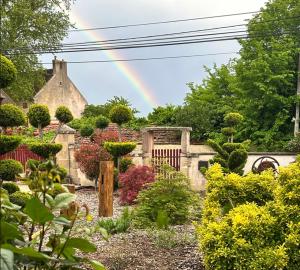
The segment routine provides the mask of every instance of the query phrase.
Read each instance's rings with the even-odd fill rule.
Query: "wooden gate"
[[[26,145],[21,145],[13,151],[0,155],[0,160],[11,159],[16,160],[22,163],[23,167],[25,168],[26,163],[29,159],[42,160],[44,159],[40,156],[34,153],[30,150],[28,148]]]
[[[152,152],[152,163],[155,170],[155,172],[159,172],[160,170],[161,165],[166,164],[170,165],[172,167],[177,171],[180,171],[180,161],[181,149],[153,149]]]

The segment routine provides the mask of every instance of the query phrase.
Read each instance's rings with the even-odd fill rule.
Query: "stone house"
[[[53,69],[46,72],[48,77],[46,83],[34,97],[34,103],[39,104],[43,104],[48,106],[52,120],[55,120],[55,111],[59,106],[63,105],[69,108],[75,118],[80,118],[81,114],[88,103],[77,87],[75,85],[68,76],[67,71],[67,63],[63,60],[57,60],[56,57],[53,61]]]

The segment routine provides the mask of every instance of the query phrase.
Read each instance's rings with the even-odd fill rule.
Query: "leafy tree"
[[[65,106],[60,106],[56,109],[55,116],[60,123],[62,124],[66,124],[73,120],[73,116],[70,110]]]
[[[96,128],[98,128],[102,130],[106,128],[107,126],[108,128],[109,123],[109,119],[106,117],[102,115],[99,115],[96,120]]]
[[[44,84],[44,70],[39,63],[37,55],[32,53],[34,51],[40,51],[49,50],[49,48],[59,48],[61,40],[66,37],[71,26],[68,13],[72,0],[62,0],[48,1],[46,0],[32,1],[25,0],[11,1],[1,1],[0,15],[1,19],[0,35],[1,37],[1,50],[5,55],[9,55],[11,59],[14,63],[18,71],[18,75],[15,81],[6,90],[9,95],[15,100],[32,100],[35,93]]]
[[[35,104],[30,106],[29,110],[27,115],[30,123],[32,126],[39,129],[39,133],[41,140],[43,137],[43,128],[50,124],[50,115],[48,107],[46,105],[36,104]]]
[[[178,107],[170,104],[168,104],[165,107],[161,106],[157,106],[159,107],[153,109],[153,112],[152,112],[148,114],[148,121],[152,124],[153,124],[160,126],[164,126],[162,125],[168,126],[172,126],[176,125],[176,113],[178,109]]]
[[[224,118],[224,120],[226,127],[221,130],[224,135],[227,136],[228,136],[228,142],[229,140],[232,144],[233,142],[233,136],[236,132],[236,131],[235,127],[238,126],[239,123],[243,121],[243,119],[244,119],[242,115],[238,113],[234,113],[230,112],[232,113],[227,113]]]
[[[14,127],[24,125],[26,122],[24,114],[22,110],[18,107],[12,104],[5,104],[1,106],[0,107],[0,126],[4,128],[5,129],[8,127]]]
[[[11,84],[16,78],[17,71],[12,61],[0,54],[0,71],[1,69],[0,76],[0,89],[3,88],[5,88]]]

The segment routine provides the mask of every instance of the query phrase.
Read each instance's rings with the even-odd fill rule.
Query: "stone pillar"
[[[154,145],[154,133],[155,132],[151,131],[144,130],[142,134],[143,138],[142,152],[143,164],[144,165],[151,165],[152,153],[152,152]]]
[[[181,141],[181,152],[180,167],[180,171],[184,173],[185,175],[189,177],[190,173],[189,172],[191,165],[191,161],[189,157],[190,149],[190,128],[184,128],[183,130],[182,128]]]
[[[78,178],[77,169],[77,165],[74,156],[74,151],[75,135],[76,131],[68,126],[64,125],[65,126],[62,126],[55,140],[55,144],[56,143],[62,144],[63,148],[62,149],[56,156],[56,161],[58,165],[66,169],[69,175],[71,176],[73,184],[80,184],[80,182]]]

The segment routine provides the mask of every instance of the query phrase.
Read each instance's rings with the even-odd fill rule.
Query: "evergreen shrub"
[[[30,193],[26,192],[17,191],[10,195],[9,196],[9,200],[13,203],[22,207],[23,208],[26,204],[26,202],[32,198],[32,195]]]
[[[104,144],[104,148],[114,157],[118,157],[126,155],[133,151],[136,147],[136,143],[132,142],[105,142]]]
[[[8,182],[10,183],[3,183],[2,186],[3,189],[7,190],[8,194],[11,194],[17,191],[20,191],[20,189],[18,185],[12,182]]]
[[[8,86],[15,80],[17,72],[17,70],[15,67],[15,66],[11,60],[4,56],[0,54],[0,90],[1,88],[5,88]]]
[[[21,142],[21,138],[17,136],[1,135],[0,133],[0,155],[14,150],[18,147]]]
[[[23,168],[22,164],[18,161],[9,159],[5,160],[0,160],[0,179],[6,181],[14,181],[19,174],[23,172]]]
[[[4,104],[0,106],[0,126],[5,128],[10,127],[14,127],[23,125],[26,123],[25,116],[23,112],[20,108],[15,105],[11,104]]]
[[[28,146],[31,151],[44,158],[47,159],[50,157],[54,157],[62,148],[62,146],[61,144],[49,143],[32,143],[28,145]]]

